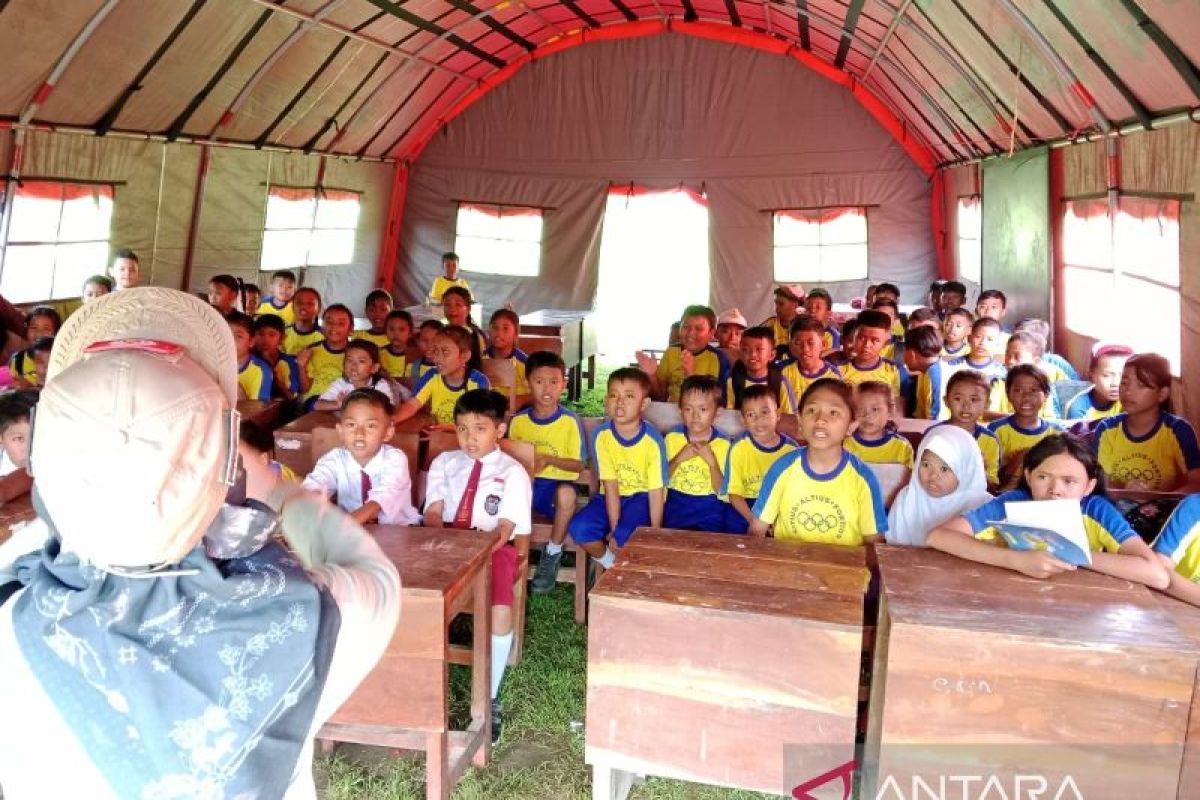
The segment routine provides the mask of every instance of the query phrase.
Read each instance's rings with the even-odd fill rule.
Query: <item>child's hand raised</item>
[[[681,349],[681,353],[680,360],[684,376],[690,376],[694,373],[696,357],[692,352],[686,349]]]
[[[298,353],[296,355],[297,362],[301,369],[305,369],[313,356],[314,350],[311,348],[304,348]]]
[[[648,353],[644,351],[636,351],[635,356],[638,367],[644,372],[652,376],[657,374],[658,364],[658,360]]]

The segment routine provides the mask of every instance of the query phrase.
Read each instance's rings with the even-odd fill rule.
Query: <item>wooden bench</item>
[[[402,618],[380,662],[346,702],[320,730],[318,739],[425,751],[426,755],[426,798],[447,799],[469,763],[484,768],[490,755],[490,554],[495,538],[476,532],[441,529],[376,526],[371,529],[377,541],[399,570],[402,588]],[[471,722],[465,731],[450,730],[448,632],[450,621],[462,611],[473,611],[475,618],[471,667]]]
[[[934,782],[946,775],[992,775],[1011,791],[1017,776],[1040,775],[1049,781],[1048,797],[1054,797],[1068,775],[1079,791],[1058,796],[1175,800],[1198,663],[1198,650],[1145,587],[1082,569],[1043,581],[925,549],[876,546],[882,582],[862,796],[872,797],[891,780],[907,788],[915,775]]]
[[[853,761],[860,668],[862,615],[867,576],[863,549],[786,542],[729,535],[641,528],[592,590],[589,628],[585,760],[593,767],[593,798],[623,798],[636,775],[652,775],[791,796],[794,776],[819,775]]]
[[[238,400],[236,407],[242,419],[253,422],[270,433],[282,425],[286,404],[281,400],[260,401],[252,400]]]

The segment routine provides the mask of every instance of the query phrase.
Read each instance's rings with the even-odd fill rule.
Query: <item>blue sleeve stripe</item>
[[[589,463],[589,455],[588,440],[581,420],[577,414],[570,410],[566,410],[567,415],[573,420],[577,428],[580,442],[578,454],[580,461],[586,465]]]
[[[1091,495],[1083,502],[1083,513],[1102,527],[1119,544],[1123,543],[1136,535],[1129,523],[1107,499],[1096,495]]]
[[[419,378],[413,389],[414,396],[420,393],[423,388],[439,374],[436,369],[427,372]]]
[[[873,472],[860,461],[852,456],[856,471],[867,484],[871,495],[876,532],[880,534],[886,533],[888,529],[887,516],[883,501],[883,493]]]
[[[761,507],[765,506],[766,500],[772,492],[781,475],[800,457],[802,450],[793,450],[777,459],[768,470],[763,479],[759,496],[754,509],[756,517]]]
[[[1163,529],[1153,543],[1153,549],[1157,552],[1172,557],[1175,551],[1200,520],[1200,494],[1192,494],[1187,497],[1179,504],[1171,515]]]
[[[490,389],[491,387],[489,380],[483,373],[472,369],[469,376],[468,375],[470,381],[475,383],[479,389]]]
[[[669,481],[668,477],[669,475],[668,460],[666,454],[666,446],[663,437],[651,426],[646,423],[644,428],[647,435],[656,443],[658,448],[661,473],[663,486],[666,487]]]
[[[1195,432],[1190,423],[1181,418],[1172,415],[1165,418],[1177,441],[1183,456],[1185,464],[1188,470],[1200,468],[1200,447],[1197,443]]]
[[[730,476],[732,460],[734,448],[741,437],[732,442],[727,452],[723,472],[723,479],[720,494],[723,498],[728,495],[730,484]]]

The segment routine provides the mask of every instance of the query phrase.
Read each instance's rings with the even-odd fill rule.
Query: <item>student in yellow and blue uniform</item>
[[[380,349],[380,358],[385,372],[389,377],[397,380],[407,377],[410,370],[409,357],[413,331],[413,320],[410,313],[403,309],[395,309],[389,312],[385,320],[385,327],[388,343]]]
[[[1032,448],[1025,457],[1019,486],[1016,490],[1003,493],[972,511],[933,528],[926,539],[926,545],[965,559],[1017,571],[1035,578],[1047,578],[1073,568],[1043,549],[1015,550],[1000,545],[1004,542],[990,523],[1007,518],[1005,503],[1051,500],[1078,500],[1084,528],[1092,554],[1091,570],[1161,589],[1168,587],[1169,573],[1160,560],[1104,495],[1104,475],[1087,443],[1069,434],[1045,438]]]
[[[904,346],[903,328],[898,336],[896,332],[899,321],[899,308],[896,302],[887,297],[875,299],[869,308],[876,310],[886,313],[891,321],[890,339],[881,352],[884,357],[902,367],[902,350]]]
[[[289,270],[281,270],[273,273],[271,280],[271,295],[262,299],[257,310],[257,316],[274,315],[279,317],[285,325],[292,325],[295,320],[292,303],[296,290],[296,274]]]
[[[273,373],[272,394],[285,400],[293,400],[303,393],[305,376],[296,357],[282,352],[282,343],[286,328],[281,318],[273,314],[265,314],[255,319],[253,326],[253,337],[254,353],[271,367]]]
[[[504,395],[515,394],[517,398],[516,405],[521,407],[530,401],[530,391],[526,376],[526,368],[527,354],[517,346],[519,327],[519,317],[512,309],[502,308],[493,312],[489,321],[489,331],[491,343],[483,353],[485,358],[505,360],[510,361],[514,370],[515,387],[494,387]]]
[[[774,337],[769,328],[757,326],[742,331],[738,349],[740,357],[732,366],[725,387],[725,408],[738,409],[745,390],[754,385],[767,385],[776,393],[781,408],[786,402],[787,392],[780,367],[772,362],[775,354]]]
[[[891,331],[893,342],[902,342],[906,334],[905,323],[899,311],[900,290],[895,284],[888,282],[882,282],[876,286],[874,295],[868,305],[873,308],[880,301],[887,300],[891,302],[896,311],[893,320]]]
[[[417,340],[417,346],[419,357],[413,360],[410,365],[410,377],[419,380],[432,372],[436,371],[436,364],[432,356],[434,345],[437,337],[446,326],[441,321],[431,319],[423,321],[420,325]]]
[[[435,303],[441,303],[446,290],[452,287],[459,287],[470,291],[469,283],[464,279],[458,276],[459,258],[455,252],[447,252],[442,254],[442,264],[443,274],[436,277],[428,297]]]
[[[1044,347],[1042,340],[1030,332],[1019,330],[1009,337],[1005,351],[1005,368],[1010,369],[1020,364],[1028,364],[1036,366],[1046,377],[1050,388],[1039,414],[1045,419],[1056,419],[1060,417],[1056,396],[1053,391],[1053,386],[1056,381],[1065,379],[1061,372],[1054,369],[1043,359]],[[993,385],[992,395],[989,401],[989,411],[1000,414],[1010,414],[1013,410],[1004,387],[997,380]]]
[[[293,323],[287,326],[282,347],[283,351],[291,355],[297,355],[303,350],[324,340],[325,335],[317,321],[321,313],[322,302],[319,293],[310,287],[303,287],[296,292],[291,305],[294,317]],[[351,318],[351,328],[353,323]]]
[[[970,350],[968,339],[974,320],[970,312],[964,308],[956,308],[948,310],[943,321],[943,358],[949,360],[966,356]]]
[[[789,341],[791,324],[798,317],[800,308],[805,304],[806,296],[803,286],[799,284],[779,284],[774,291],[774,305],[776,314],[761,323],[761,326],[770,328],[773,332],[776,347],[781,357],[784,355]]]
[[[793,358],[780,364],[785,395],[780,402],[781,413],[796,413],[800,398],[812,382],[825,377],[842,378],[842,372],[823,358],[825,351],[824,327],[817,319],[807,316],[801,316],[792,323],[789,350]]]
[[[810,386],[801,400],[800,432],[807,445],[780,458],[767,473],[753,511],[756,519],[750,526],[751,535],[764,536],[771,527],[776,539],[855,546],[861,545],[888,530],[882,492],[872,472],[860,459],[844,450],[842,441],[854,430],[853,391],[847,384],[831,379],[823,379]]]
[[[394,418],[397,423],[413,417],[424,407],[428,407],[436,422],[441,425],[452,425],[454,420],[454,406],[460,396],[471,389],[491,389],[488,380],[479,370],[480,363],[478,352],[473,349],[473,333],[459,326],[446,326],[436,336],[431,350],[437,369],[426,373],[415,385],[413,398],[400,405]]]
[[[652,375],[647,361],[639,356],[640,363],[650,376],[652,384],[652,394],[654,398],[674,403],[678,402],[683,381],[687,375],[708,375],[714,377],[723,391],[730,372],[730,363],[724,352],[716,348],[712,343],[716,322],[715,312],[706,306],[694,305],[686,307],[681,318],[680,333],[680,344],[668,347]],[[689,373],[684,366],[684,351],[690,354],[693,362]]]
[[[1125,364],[1133,354],[1132,348],[1117,344],[1098,344],[1093,350],[1089,367],[1090,386],[1065,404],[1063,418],[1070,419],[1097,420],[1117,415],[1122,411],[1119,396],[1119,387]]]
[[[760,493],[763,479],[775,461],[798,446],[794,440],[778,432],[779,408],[775,394],[766,384],[746,387],[741,400],[740,409],[745,432],[730,445],[723,471],[724,482],[719,494],[727,499],[728,505],[723,531],[733,533],[745,533],[754,517],[752,509]]]
[[[994,421],[987,426],[998,438],[1002,455],[1000,474],[1000,485],[1002,489],[1012,488],[1020,479],[1023,459],[1028,451],[1044,438],[1061,433],[1061,428],[1055,423],[1048,422],[1039,415],[1050,391],[1049,383],[1044,373],[1032,364],[1018,364],[1009,370],[1004,383],[1008,400],[1014,412]]]
[[[390,341],[386,329],[386,320],[393,307],[393,301],[390,293],[383,289],[374,289],[367,296],[365,302],[365,313],[370,325],[368,330],[354,332],[353,338],[370,341],[382,350],[389,345]]]
[[[1119,392],[1123,413],[1100,421],[1094,431],[1093,440],[1097,458],[1113,486],[1138,490],[1191,492],[1200,490],[1200,450],[1194,430],[1188,422],[1170,413],[1171,369],[1167,359],[1157,354],[1138,354],[1128,359],[1122,375]]]
[[[992,354],[1000,333],[999,323],[994,319],[985,317],[977,320],[972,324],[968,340],[969,349],[966,355],[960,358],[953,359],[948,362],[951,366],[967,368],[983,374],[990,385],[1005,378],[1007,371],[1006,365],[996,361]]]
[[[1171,583],[1166,592],[1183,601],[1200,606],[1200,494],[1191,494],[1180,502],[1153,543],[1153,549],[1171,570]]]
[[[970,434],[976,442],[982,455],[988,487],[996,487],[999,483],[999,467],[1001,459],[1001,448],[999,439],[991,430],[978,423],[986,409],[990,386],[984,374],[968,369],[962,369],[952,375],[946,385],[944,405],[949,411],[949,418],[938,425],[953,425]]]
[[[42,339],[55,337],[61,325],[61,318],[56,310],[48,306],[38,306],[29,312],[26,319],[26,340],[31,346]],[[9,368],[14,384],[18,388],[28,388],[41,386],[32,348],[18,350],[10,357]]]
[[[668,471],[665,443],[657,431],[641,417],[651,402],[649,377],[639,368],[627,367],[616,370],[609,375],[605,405],[608,418],[594,433],[591,448],[602,490],[574,515],[568,526],[568,533],[577,544],[605,570],[613,566],[616,551],[623,547],[636,528],[643,526],[661,527]]]
[[[710,376],[690,376],[683,381],[679,406],[683,423],[664,435],[668,464],[669,481],[664,513],[664,525],[669,528],[716,532],[724,530],[727,505],[718,495],[723,485],[722,467],[727,459],[730,443],[713,425],[719,406],[720,391],[716,380]]]
[[[854,332],[854,356],[849,362],[840,368],[843,380],[852,385],[871,380],[880,381],[890,386],[896,394],[900,393],[900,374],[896,365],[881,355],[883,349],[890,341],[891,320],[885,312],[874,310],[864,310],[857,316],[857,325]]]
[[[341,304],[333,304],[326,309],[323,316],[324,330],[324,340],[303,349],[297,359],[306,375],[308,388],[303,397],[306,410],[311,410],[319,398],[332,383],[343,376],[345,352],[353,325],[353,315],[349,308]],[[297,295],[298,311],[302,295],[298,291]]]
[[[254,322],[250,316],[238,311],[231,311],[225,318],[233,336],[239,367],[238,377],[239,395],[249,400],[266,401],[272,398],[273,369],[267,362],[253,353],[252,347]]]
[[[843,448],[867,464],[898,464],[912,471],[914,452],[909,440],[897,432],[894,420],[896,410],[895,395],[887,384],[875,381],[866,381],[855,388],[854,400],[856,428],[844,441]]]
[[[906,332],[904,339],[903,356],[904,365],[910,377],[907,389],[904,393],[904,417],[929,418],[933,395],[941,393],[931,389],[930,378],[924,377],[936,364],[940,364],[942,343],[940,330],[934,325],[915,325]],[[924,413],[919,413],[924,402]]]
[[[469,290],[460,286],[451,286],[443,293],[442,302],[442,309],[447,325],[462,327],[472,332],[476,338],[475,351],[481,355],[488,345],[486,336],[471,316],[471,310],[473,303],[473,298]]]
[[[823,353],[831,352],[841,348],[841,335],[838,329],[830,320],[833,302],[830,293],[822,288],[816,288],[809,291],[805,303],[806,315],[817,320],[822,325],[822,335]]]

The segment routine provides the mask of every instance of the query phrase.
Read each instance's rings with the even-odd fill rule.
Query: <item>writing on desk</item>
[[[934,691],[940,694],[985,695],[993,694],[992,686],[984,679],[955,679],[940,677],[933,680],[932,684]]]

